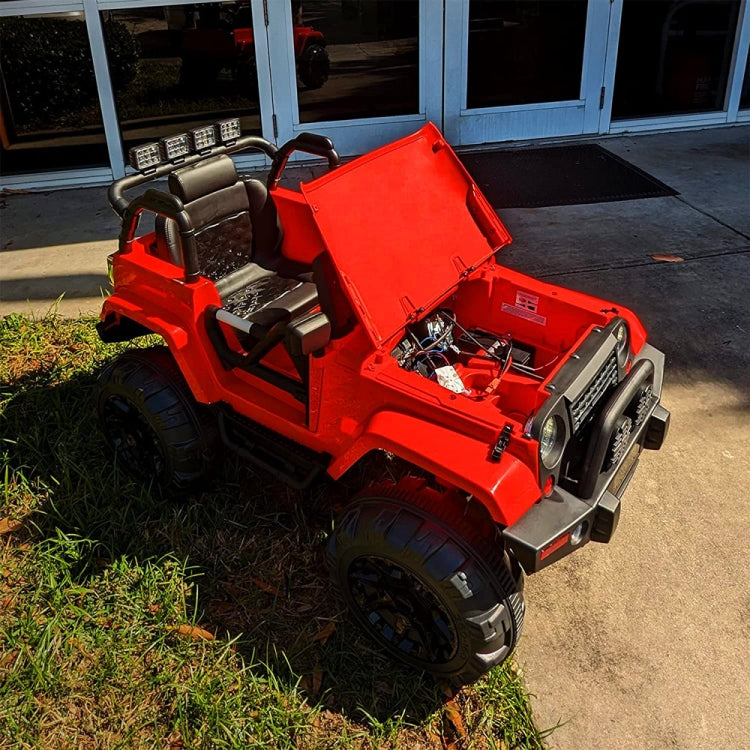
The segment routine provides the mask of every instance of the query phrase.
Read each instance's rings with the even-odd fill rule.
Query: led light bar
[[[197,152],[201,153],[205,151],[209,150],[217,144],[217,135],[214,125],[209,125],[190,130],[188,134],[192,148]]]
[[[234,141],[241,136],[241,126],[239,117],[216,122],[216,128],[220,141],[226,144]]]
[[[138,171],[144,171],[150,168],[156,167],[162,160],[158,143],[152,142],[129,148],[128,156],[130,165]]]
[[[162,159],[172,161],[183,158],[190,153],[190,143],[187,132],[160,139],[159,145],[161,150]]]

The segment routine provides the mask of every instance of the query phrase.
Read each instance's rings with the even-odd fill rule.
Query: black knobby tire
[[[509,656],[518,641],[523,621],[522,574],[516,565],[514,575],[493,521],[477,501],[468,502],[457,493],[440,493],[427,487],[425,481],[411,478],[396,483],[375,486],[362,493],[342,515],[328,544],[327,558],[332,577],[358,624],[393,657],[459,686],[473,681]]]
[[[133,477],[165,489],[187,489],[200,483],[211,472],[217,440],[216,429],[212,419],[205,408],[196,403],[175,361],[166,346],[128,351],[120,355],[107,366],[98,379],[97,410],[101,427],[106,439],[115,452],[118,464]]]
[[[322,87],[328,80],[330,69],[330,61],[328,53],[325,47],[319,44],[310,44],[305,49],[299,59],[298,64],[298,70],[300,78],[304,85],[309,89],[317,89]]]

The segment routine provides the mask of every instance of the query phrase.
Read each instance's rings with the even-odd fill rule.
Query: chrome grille
[[[570,405],[570,410],[573,432],[576,433],[585,426],[593,414],[597,405],[602,398],[611,388],[617,384],[618,372],[616,356],[613,352],[591,382],[580,396]]]

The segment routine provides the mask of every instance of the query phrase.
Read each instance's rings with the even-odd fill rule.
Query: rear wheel
[[[101,427],[107,441],[114,450],[118,465],[135,478],[165,488],[186,489],[197,484],[210,473],[217,441],[215,427],[205,408],[195,402],[185,381],[169,350],[163,347],[129,351],[119,356],[101,373],[98,382],[97,410]]]
[[[358,624],[392,657],[458,685],[469,683],[509,657],[521,632],[524,610],[519,569],[514,574],[501,546],[494,523],[479,502],[468,502],[456,493],[440,493],[427,487],[423,480],[409,478],[396,484],[379,485],[362,493],[342,515],[328,545],[328,561],[332,576]]]
[[[330,62],[328,53],[325,47],[319,44],[310,44],[305,49],[299,59],[298,64],[298,70],[300,78],[304,85],[309,89],[317,89],[322,87],[328,80],[330,68]]]

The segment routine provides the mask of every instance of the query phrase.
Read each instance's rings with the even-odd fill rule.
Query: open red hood
[[[301,187],[351,303],[376,347],[433,305],[474,268],[512,238],[434,124],[427,124],[420,131],[357,159]]]

